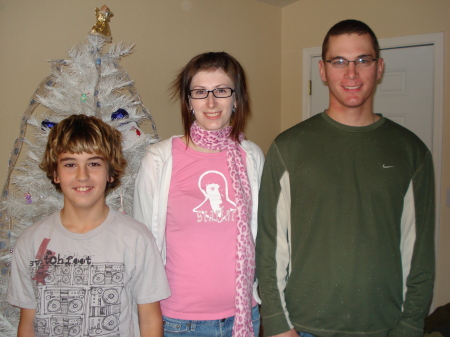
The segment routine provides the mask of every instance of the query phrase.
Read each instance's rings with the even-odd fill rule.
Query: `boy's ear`
[[[59,177],[56,171],[54,171],[53,175],[53,179],[54,183],[59,184],[60,182]]]

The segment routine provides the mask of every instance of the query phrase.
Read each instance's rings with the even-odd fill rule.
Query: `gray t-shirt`
[[[98,228],[83,234],[70,232],[62,225],[59,211],[53,214],[26,229],[18,239],[12,256],[11,277],[7,298],[10,304],[23,308],[36,309],[34,324],[36,336],[139,336],[137,305],[159,301],[171,295],[162,261],[152,234],[142,223],[111,209],[107,218]]]

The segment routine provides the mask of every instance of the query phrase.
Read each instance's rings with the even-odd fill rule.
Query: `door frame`
[[[432,152],[434,165],[435,179],[435,227],[435,251],[437,256],[439,241],[440,217],[441,195],[442,190],[441,185],[442,163],[442,136],[443,132],[444,92],[444,32],[433,33],[381,39],[379,39],[380,49],[398,48],[425,45],[433,45],[434,49],[434,59],[429,61],[434,62],[433,87],[433,131],[432,140],[433,148]],[[308,119],[311,115],[311,101],[310,90],[311,68],[311,58],[321,56],[321,47],[314,47],[303,49],[302,110],[302,120]]]

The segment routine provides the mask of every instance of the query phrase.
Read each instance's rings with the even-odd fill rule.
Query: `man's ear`
[[[319,65],[320,78],[321,76],[322,81],[326,82],[327,81],[325,71],[326,73],[325,69],[325,65],[323,60],[319,60],[318,67]]]
[[[384,60],[383,58],[379,58],[377,62],[377,80],[380,80],[382,76],[384,68]]]

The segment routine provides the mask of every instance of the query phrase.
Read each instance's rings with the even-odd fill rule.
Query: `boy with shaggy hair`
[[[170,292],[163,265],[152,234],[143,224],[108,207],[105,202],[105,193],[119,185],[126,163],[122,153],[121,133],[99,119],[82,115],[72,115],[54,126],[50,132],[41,167],[55,186],[64,196],[64,208],[27,228],[18,239],[13,254],[11,269],[11,280],[7,300],[11,304],[21,308],[18,336],[41,336],[58,335],[83,336],[87,335],[118,336],[162,336],[162,319],[159,301],[170,296]]]

